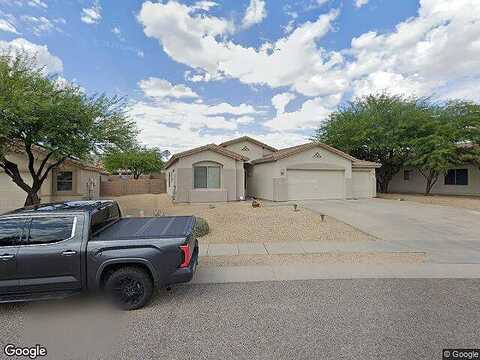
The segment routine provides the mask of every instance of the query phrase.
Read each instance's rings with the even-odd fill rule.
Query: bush
[[[206,235],[209,233],[209,227],[208,223],[205,219],[198,217],[196,217],[196,223],[194,227],[194,236],[198,238]]]

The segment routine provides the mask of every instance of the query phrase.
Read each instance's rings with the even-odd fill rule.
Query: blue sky
[[[0,0],[0,49],[20,49],[35,53],[48,72],[65,81],[77,83],[89,93],[98,92],[129,97],[129,115],[138,123],[142,143],[175,152],[207,143],[224,141],[240,135],[250,135],[277,147],[294,145],[307,141],[317,126],[338,106],[354,97],[382,91],[433,97],[437,99],[460,98],[479,101],[480,59],[480,2],[476,0],[401,0],[297,0],[293,1],[263,0],[196,1],[40,0]]]

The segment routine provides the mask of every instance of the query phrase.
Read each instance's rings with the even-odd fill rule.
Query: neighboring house
[[[451,169],[446,173],[440,175],[436,183],[431,190],[431,194],[456,195],[480,195],[480,167],[466,163],[465,165],[456,167]],[[411,168],[404,168],[395,175],[389,185],[389,192],[408,193],[424,193],[426,186],[426,180],[418,170]]]
[[[42,202],[47,202],[67,200],[95,199],[99,198],[100,184],[100,174],[106,173],[101,169],[88,165],[73,159],[67,159],[61,166],[50,172],[41,189],[39,195]],[[7,174],[0,168],[0,213],[15,209],[23,206],[26,198],[27,194],[15,184]],[[27,156],[19,150],[6,155],[7,159],[18,164],[22,177],[27,183],[31,183],[31,177],[27,167],[28,163]],[[40,148],[35,148],[36,161],[40,162],[45,157],[45,152]],[[36,163],[34,168],[38,169],[38,163]]]
[[[309,143],[289,148],[278,150],[257,140],[247,137],[242,137],[217,145],[211,144],[173,155],[165,166],[167,181],[167,192],[175,202],[204,202],[241,200],[246,196],[275,201],[326,199],[368,198],[376,196],[376,187],[375,170],[381,164],[359,160],[328,145],[317,143]]]

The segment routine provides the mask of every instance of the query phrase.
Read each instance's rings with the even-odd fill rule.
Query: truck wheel
[[[125,310],[133,310],[141,308],[149,302],[153,293],[153,284],[151,279],[147,272],[141,269],[134,267],[124,267],[113,272],[107,279],[105,285],[105,289],[116,305]]]

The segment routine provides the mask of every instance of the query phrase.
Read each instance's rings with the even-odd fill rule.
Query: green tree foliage
[[[388,185],[393,177],[405,163],[409,154],[408,144],[412,129],[412,120],[417,119],[424,116],[425,100],[380,94],[355,99],[331,114],[328,119],[315,133],[314,140],[326,143],[344,151],[360,159],[382,163],[382,167],[377,170],[377,181],[381,192],[388,192]]]
[[[144,147],[138,147],[122,151],[112,151],[107,153],[103,158],[103,162],[106,169],[111,172],[117,172],[121,170],[127,170],[133,175],[134,179],[138,179],[143,174],[155,172],[159,172],[163,167],[164,164],[162,160],[163,154],[160,150],[156,148],[148,149]]]
[[[117,148],[129,147],[135,140],[137,132],[134,123],[127,118],[125,111],[125,103],[123,99],[101,95],[87,95],[77,86],[61,84],[53,78],[45,76],[43,69],[37,66],[35,58],[23,54],[9,52],[0,55],[0,167],[12,180],[17,185],[27,193],[25,205],[39,204],[38,192],[50,172],[70,157],[80,160],[87,160],[93,154]],[[24,179],[18,165],[7,154],[14,149],[22,151],[28,157],[28,171],[32,181]],[[40,158],[36,149],[42,149],[44,156]]]
[[[480,150],[478,146],[480,138],[480,106],[470,102],[452,101],[442,105],[431,105],[428,110],[429,115],[416,124],[415,132],[410,141],[410,156],[405,165],[415,167],[425,178],[426,182],[425,195],[428,195],[440,176],[446,173],[449,168],[468,162],[480,164]]]
[[[388,192],[388,185],[395,174],[404,166],[416,167],[426,179],[425,193],[428,194],[440,176],[451,167],[464,162],[479,162],[480,124],[480,106],[471,102],[453,101],[441,105],[433,103],[430,99],[378,94],[355,99],[331,114],[329,118],[315,133],[314,140],[329,144],[362,159],[381,163],[382,167],[377,170],[377,180],[380,192]]]

